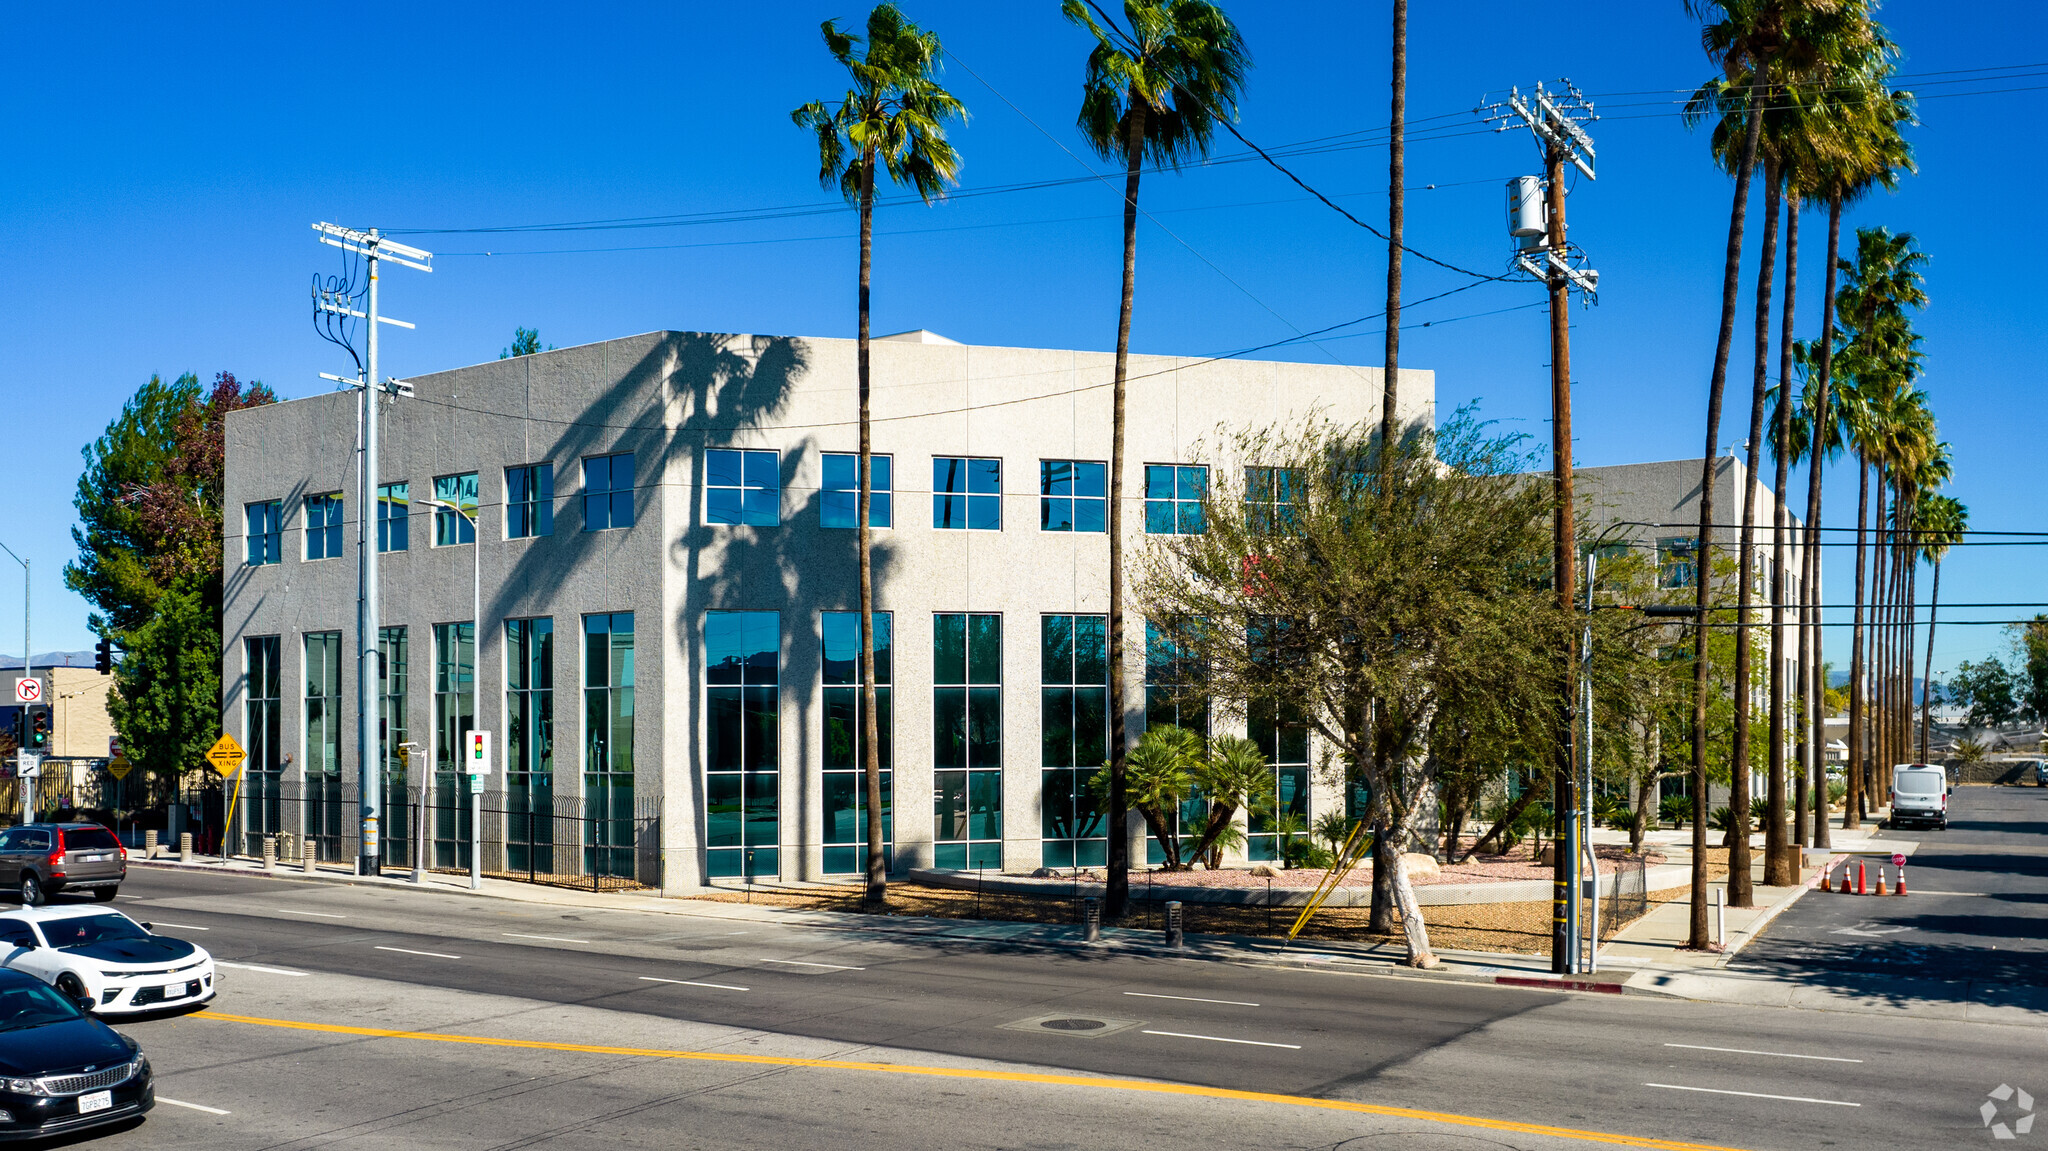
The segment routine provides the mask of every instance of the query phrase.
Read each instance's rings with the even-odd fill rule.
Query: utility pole
[[[378,308],[378,264],[386,259],[430,274],[431,253],[390,241],[374,230],[360,231],[326,223],[313,224],[321,242],[363,258],[367,277],[358,287],[351,269],[324,285],[316,274],[313,290],[316,324],[324,337],[355,354],[352,319],[363,319],[367,362],[357,356],[359,373],[354,381],[322,373],[322,377],[360,390],[358,530],[359,587],[356,638],[358,779],[360,811],[360,848],[356,874],[371,877],[381,875],[380,817],[383,797],[378,683],[381,629],[378,599],[376,517],[378,505],[378,403],[382,393],[411,395],[410,387],[379,378],[379,324],[386,323],[412,330],[414,324],[380,316]]]
[[[21,824],[34,822],[33,798],[34,779],[28,774],[33,753],[28,749],[26,735],[17,751],[17,772],[18,788],[21,805]],[[22,566],[24,573],[24,654],[21,678],[26,679],[32,678],[32,647],[30,633],[31,614],[30,609],[31,563],[19,556],[4,544],[0,544],[0,550],[4,550]],[[27,710],[24,706],[21,713],[24,717],[23,731],[26,732]]]
[[[1564,166],[1568,162],[1590,179],[1594,178],[1592,140],[1580,125],[1593,119],[1592,104],[1567,80],[1563,92],[1552,94],[1540,84],[1527,96],[1514,88],[1507,100],[1476,109],[1482,117],[1504,132],[1517,121],[1531,131],[1544,152],[1545,177],[1518,177],[1508,182],[1509,231],[1518,243],[1510,266],[1545,284],[1549,296],[1552,397],[1554,515],[1553,519],[1554,587],[1560,610],[1573,614],[1577,577],[1572,445],[1568,295],[1575,286],[1589,302],[1597,299],[1598,273],[1584,266],[1584,255],[1569,246],[1566,236]],[[1575,973],[1580,967],[1578,932],[1581,853],[1576,721],[1575,652],[1567,650],[1559,699],[1554,765],[1552,970],[1556,973]]]

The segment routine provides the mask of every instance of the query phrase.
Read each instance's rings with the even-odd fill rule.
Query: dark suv
[[[18,891],[23,906],[40,906],[49,894],[67,890],[90,891],[97,901],[111,901],[126,874],[126,850],[113,833],[101,825],[87,823],[33,823],[0,831],[0,888]]]

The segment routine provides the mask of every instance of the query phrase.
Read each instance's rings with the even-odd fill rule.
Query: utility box
[[[1547,214],[1542,181],[1537,176],[1519,176],[1507,181],[1508,232],[1522,250],[1529,250],[1542,246],[1542,238],[1547,236]]]

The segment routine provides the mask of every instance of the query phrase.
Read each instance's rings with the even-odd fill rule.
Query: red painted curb
[[[1620,994],[1623,990],[1621,984],[1578,980],[1552,979],[1533,977],[1496,976],[1495,983],[1505,985]]]

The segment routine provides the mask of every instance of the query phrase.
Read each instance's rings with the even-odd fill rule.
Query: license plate
[[[108,1109],[112,1106],[111,1093],[109,1089],[80,1096],[78,1100],[78,1114],[87,1114]]]

